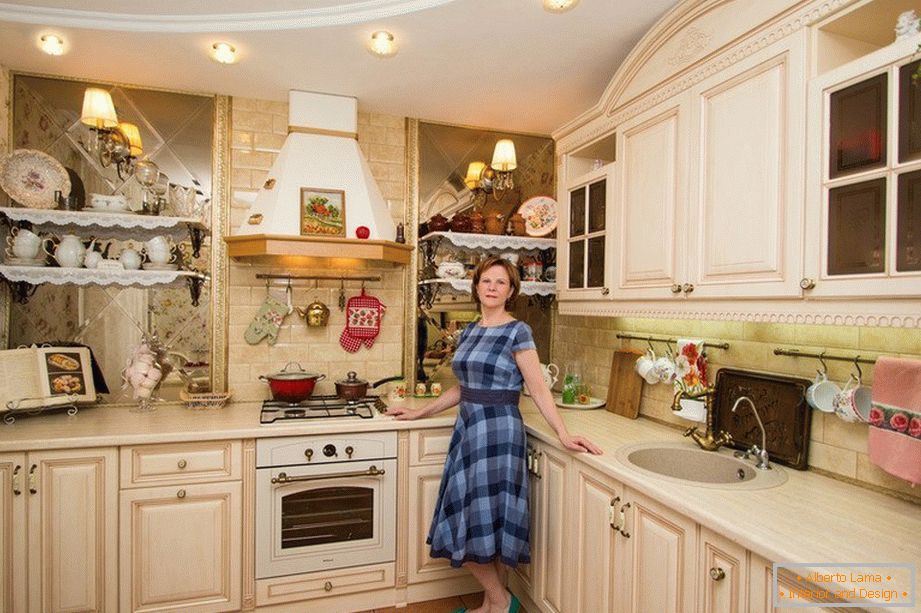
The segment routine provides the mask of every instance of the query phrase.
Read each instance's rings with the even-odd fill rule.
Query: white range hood
[[[234,234],[300,235],[301,188],[325,190],[341,190],[345,192],[345,238],[356,238],[356,228],[364,226],[370,229],[370,239],[393,241],[396,235],[396,228],[384,199],[357,142],[357,98],[301,91],[289,91],[289,134],[250,210],[250,215]]]

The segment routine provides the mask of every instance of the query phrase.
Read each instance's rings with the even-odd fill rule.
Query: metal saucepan
[[[297,362],[289,362],[282,371],[269,375],[261,375],[259,379],[268,382],[272,394],[273,400],[290,403],[298,403],[310,397],[317,382],[325,378],[326,375],[306,372]]]
[[[357,378],[357,372],[351,371],[347,373],[347,378],[335,381],[337,396],[345,400],[359,400],[365,397],[369,386],[375,388],[386,382],[402,379],[402,376],[394,376],[383,379],[370,384],[365,380]]]

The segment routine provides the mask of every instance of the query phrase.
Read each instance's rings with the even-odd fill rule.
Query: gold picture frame
[[[315,236],[346,237],[346,232],[345,216],[346,212],[345,191],[341,190],[321,188],[302,187],[300,195],[300,235],[305,236]]]

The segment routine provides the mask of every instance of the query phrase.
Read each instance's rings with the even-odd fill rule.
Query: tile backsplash
[[[606,396],[613,351],[622,348],[646,349],[645,342],[617,339],[617,333],[703,339],[707,341],[729,343],[729,350],[707,349],[712,379],[719,368],[730,367],[813,379],[820,364],[815,359],[775,356],[772,351],[778,347],[795,347],[807,352],[828,351],[874,359],[882,354],[921,358],[921,329],[753,323],[749,322],[652,319],[557,315],[551,358],[563,371],[568,363],[577,368],[596,396]],[[840,478],[876,488],[880,488],[921,503],[921,490],[887,474],[871,463],[867,454],[867,425],[844,422],[832,414],[813,411],[808,458],[810,467]],[[672,387],[667,385],[645,385],[640,408],[641,415],[685,429],[691,423],[674,416],[671,411]],[[828,361],[829,377],[842,384],[853,370],[851,363]],[[873,365],[863,365],[863,382],[873,384]],[[655,344],[657,353],[665,348],[662,344]]]
[[[402,369],[404,304],[403,300],[404,268],[383,263],[350,262],[346,265],[324,262],[312,267],[287,268],[282,265],[231,261],[228,280],[228,386],[238,400],[268,398],[268,386],[258,380],[259,375],[278,371],[291,361],[299,362],[304,369],[328,375],[317,387],[317,393],[335,393],[334,382],[353,370],[369,381],[400,374]],[[293,286],[293,304],[303,307],[317,299],[329,306],[330,316],[327,327],[311,328],[294,312],[285,318],[276,343],[270,346],[265,340],[255,346],[247,343],[243,335],[268,294],[265,283],[255,277],[260,273],[308,275],[312,273],[347,275],[381,275],[381,281],[366,283],[367,292],[379,298],[387,307],[379,335],[371,348],[362,347],[354,354],[346,352],[338,343],[345,322],[344,313],[338,309],[339,281],[298,281]],[[231,181],[232,201],[230,235],[245,220],[252,198],[264,182],[287,134],[288,104],[281,102],[235,98],[232,102],[231,135]],[[358,141],[396,223],[404,219],[405,162],[405,120],[401,117],[359,112]],[[361,282],[347,281],[344,288],[347,298],[356,295],[361,289]],[[271,291],[275,297],[284,300],[284,285],[276,281]]]

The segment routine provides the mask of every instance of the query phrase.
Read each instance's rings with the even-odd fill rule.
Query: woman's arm
[[[445,410],[459,403],[460,401],[460,386],[454,386],[443,392],[437,399],[429,403],[425,406],[418,409],[411,409],[402,405],[395,405],[388,407],[386,414],[395,416],[399,420],[412,420],[421,418],[436,414]]]
[[[570,435],[554,402],[551,391],[545,382],[536,349],[527,349],[514,353],[516,362],[523,377],[534,402],[543,416],[556,433],[563,445],[568,449],[575,451],[585,451],[597,455],[602,453],[601,449],[584,437]]]

